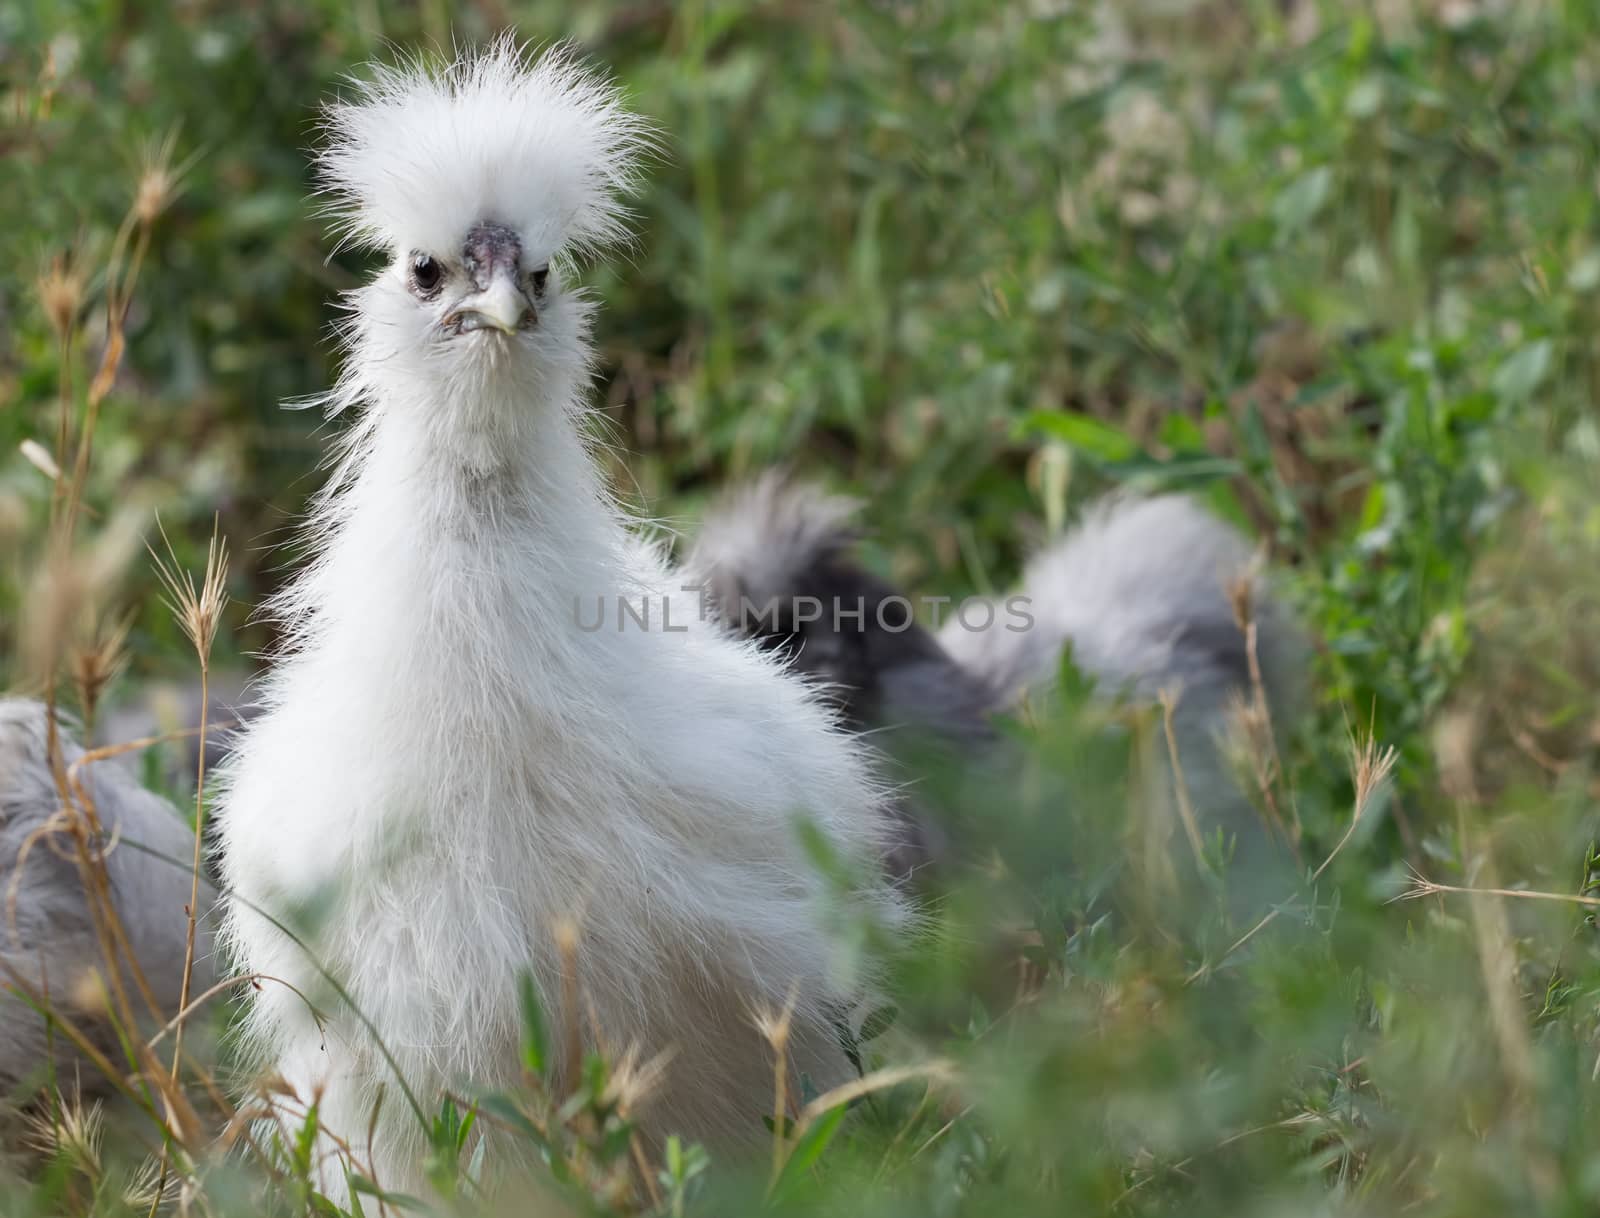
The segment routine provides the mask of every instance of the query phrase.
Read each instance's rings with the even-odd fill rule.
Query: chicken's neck
[[[493,671],[513,666],[566,670],[602,659],[576,625],[576,606],[630,593],[629,539],[603,492],[597,470],[572,417],[536,406],[497,435],[493,462],[463,459],[462,449],[438,443],[435,419],[377,414],[362,421],[349,458],[317,514],[324,552],[288,597],[289,616],[313,642],[358,647],[376,664],[412,663],[419,649]]]

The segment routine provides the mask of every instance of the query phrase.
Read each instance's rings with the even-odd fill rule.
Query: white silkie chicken
[[[289,987],[264,980],[249,1009],[244,1037],[307,1103],[320,1096],[319,1119],[387,1189],[420,1187],[423,1128],[403,1102],[378,1038],[426,1111],[448,1087],[510,1084],[519,1072],[518,974],[531,969],[553,1018],[564,1019],[559,925],[576,923],[585,1044],[673,1054],[664,1084],[641,1117],[647,1131],[720,1139],[760,1137],[773,1092],[771,1055],[750,1014],[793,1002],[792,1063],[823,1086],[847,1075],[834,1024],[860,993],[830,935],[827,885],[807,862],[794,822],[805,814],[850,857],[880,848],[880,789],[867,761],[824,704],[771,658],[700,620],[697,601],[609,500],[581,427],[591,363],[591,305],[565,279],[577,259],[618,240],[647,132],[608,87],[558,51],[532,61],[504,40],[439,72],[386,68],[329,112],[320,170],[352,237],[389,253],[389,265],[349,297],[348,361],[329,406],[356,412],[337,470],[310,523],[315,557],[276,606],[291,639],[227,768],[220,820],[223,875],[234,897],[226,932],[238,968],[287,982],[320,1000],[326,1029]],[[858,903],[871,916],[896,921],[898,898],[866,879]],[[322,983],[322,967],[343,985],[349,1005]]]

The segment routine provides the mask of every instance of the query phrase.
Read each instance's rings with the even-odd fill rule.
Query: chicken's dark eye
[[[530,275],[531,284],[535,293],[542,296],[545,290],[549,275],[549,269],[547,265],[534,271]]]
[[[437,260],[425,254],[414,254],[411,260],[409,276],[413,291],[425,299],[436,293],[442,281],[444,272],[443,268]]]

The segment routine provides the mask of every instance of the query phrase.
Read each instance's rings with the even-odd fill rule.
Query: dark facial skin
[[[507,273],[514,279],[520,277],[522,251],[520,239],[515,232],[505,226],[489,222],[482,222],[469,231],[462,250],[462,266],[467,277],[477,290],[482,291],[488,288],[497,269]]]

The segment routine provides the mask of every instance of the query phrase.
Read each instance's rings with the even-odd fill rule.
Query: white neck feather
[[[505,423],[447,441],[440,434],[453,409],[379,409],[358,423],[332,484],[313,512],[311,535],[322,554],[278,603],[291,636],[303,646],[343,623],[365,632],[377,622],[409,619],[423,629],[453,634],[452,622],[477,635],[485,625],[520,619],[531,628],[520,632],[527,640],[567,638],[575,597],[612,596],[628,587],[625,531],[601,484],[569,399],[561,402],[501,402],[496,412]]]

